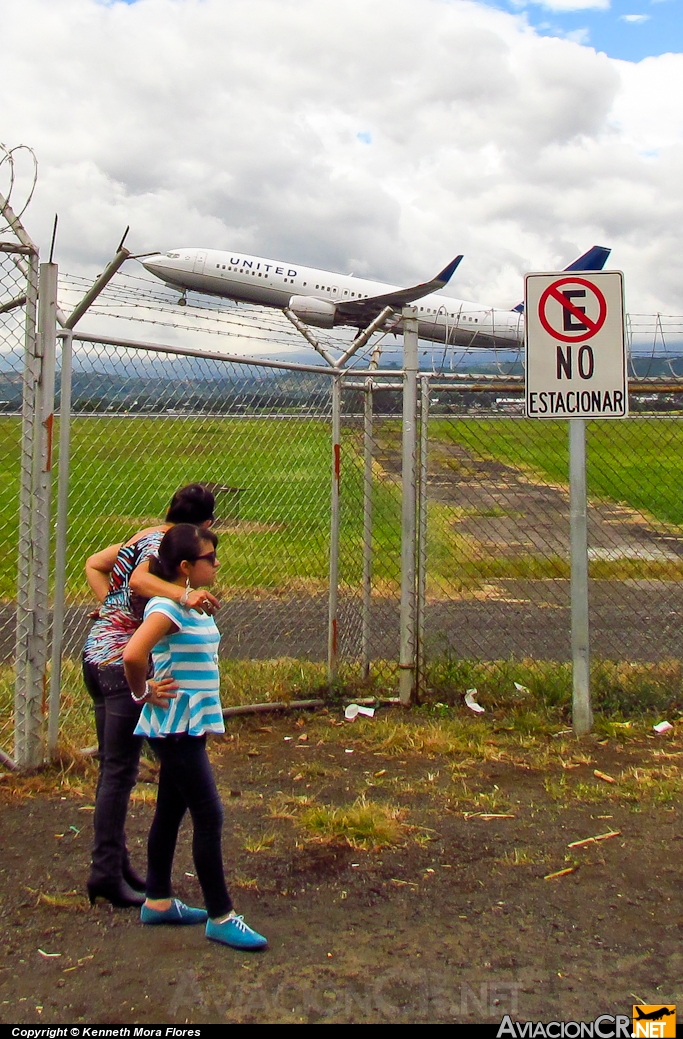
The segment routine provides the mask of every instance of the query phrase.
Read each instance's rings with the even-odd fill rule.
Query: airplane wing
[[[398,309],[444,287],[448,282],[464,256],[458,255],[433,280],[408,288],[400,289],[378,296],[355,300],[346,300],[337,304],[336,309],[337,314],[354,321],[361,320],[368,323],[375,317],[387,306]]]
[[[592,246],[587,252],[583,254],[566,267],[564,271],[601,271],[603,268],[611,252],[611,248],[596,246]],[[512,310],[519,313],[524,313],[524,303],[520,301]]]

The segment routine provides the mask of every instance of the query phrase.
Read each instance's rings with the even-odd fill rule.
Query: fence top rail
[[[35,248],[29,245],[17,242],[5,241],[0,241],[0,253],[4,253],[31,254],[36,252]]]
[[[247,356],[226,354],[177,345],[153,343],[91,333],[72,332],[68,329],[61,329],[56,333],[59,338],[71,337],[75,341],[93,344],[99,344],[142,351],[190,356],[216,361],[320,374],[338,378],[352,373],[347,369],[335,369],[330,366],[312,365]],[[370,371],[354,370],[357,376],[366,378],[387,377],[399,377],[403,374],[401,369]]]
[[[60,338],[71,337],[74,341],[118,347],[134,350],[196,357],[228,363],[233,363],[329,375],[339,374],[327,366],[311,365],[246,356],[226,354],[177,345],[153,343],[82,332],[74,333],[64,329],[57,332]]]
[[[163,344],[61,329],[56,333],[61,339],[70,336],[74,341],[156,353],[181,355],[222,362],[317,374],[342,379],[349,388],[360,388],[378,379],[402,379],[403,369],[368,370],[355,368],[349,369],[336,369],[326,366],[221,353],[179,345]],[[479,389],[524,389],[524,375],[483,374],[434,372],[419,371],[418,377],[430,382],[434,389],[460,389],[469,391]],[[630,376],[628,382],[630,391],[680,392],[683,387],[683,378],[667,376],[662,377]],[[348,383],[350,379],[359,380],[354,387]]]

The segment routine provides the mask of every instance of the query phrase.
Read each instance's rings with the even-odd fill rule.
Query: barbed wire
[[[178,299],[179,291],[159,285],[142,275],[122,271],[103,292],[89,312],[93,316],[141,325],[157,326],[192,335],[210,335],[250,343],[261,352],[266,344],[274,349],[294,348],[313,353],[313,349],[292,327],[281,312],[275,309],[192,292],[186,306],[180,306]],[[674,362],[683,356],[683,315],[632,313],[627,318],[627,337],[630,371],[635,374],[633,363],[636,358],[640,369],[638,374],[646,377],[662,365],[672,378],[681,378],[682,374],[674,369]],[[454,343],[429,345],[421,339],[420,348],[422,370],[431,368],[434,374],[458,371],[475,358],[480,362],[483,354],[487,354],[492,367],[503,377],[522,372],[524,362],[523,347],[512,344],[504,348],[481,347]],[[387,330],[372,338],[348,363],[347,369],[359,369],[366,366],[372,354],[378,347],[389,356],[400,349],[400,344],[391,342],[392,330]],[[331,331],[315,328],[314,333],[321,346],[334,353],[343,353],[352,342],[353,330],[339,328]],[[76,301],[90,288],[91,279],[66,273],[60,275],[60,289]]]
[[[5,203],[11,207],[17,219],[21,219],[31,202],[37,184],[38,168],[37,158],[31,146],[20,144],[9,149],[0,141],[0,192],[4,197]],[[32,167],[32,171],[30,175],[31,185],[22,204],[17,205],[14,195],[17,178],[16,161],[17,157],[24,154],[29,156]],[[0,222],[0,233],[4,233],[13,229],[11,223],[4,218],[4,206],[0,212],[3,218]],[[5,175],[8,179],[8,187],[2,191],[2,179]]]

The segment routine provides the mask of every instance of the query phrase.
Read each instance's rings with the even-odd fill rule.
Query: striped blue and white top
[[[160,613],[169,618],[178,629],[159,641],[152,652],[155,680],[172,676],[178,684],[175,697],[167,709],[145,703],[134,734],[154,738],[179,733],[195,736],[225,732],[219,693],[218,650],[220,635],[213,617],[183,607],[167,598],[155,597],[148,602],[144,612],[145,619],[152,614]]]

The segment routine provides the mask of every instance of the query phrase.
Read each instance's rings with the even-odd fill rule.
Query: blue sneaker
[[[211,940],[217,941],[237,949],[254,950],[265,948],[268,943],[266,938],[246,925],[243,916],[233,915],[223,922],[219,923],[209,919],[206,924],[206,937]]]
[[[142,923],[154,925],[162,924],[181,925],[190,925],[204,923],[208,918],[207,910],[189,907],[176,898],[171,900],[171,906],[165,910],[157,910],[145,905],[141,906],[140,917]]]

